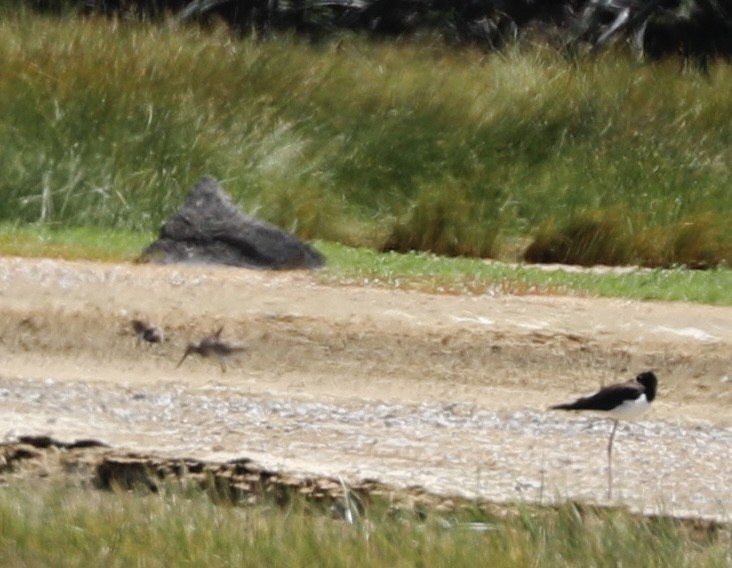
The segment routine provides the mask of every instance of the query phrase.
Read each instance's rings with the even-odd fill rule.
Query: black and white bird
[[[651,371],[647,371],[640,374],[634,379],[624,383],[614,384],[604,387],[592,395],[580,398],[572,402],[554,405],[549,408],[555,410],[580,411],[594,411],[602,413],[612,418],[614,422],[607,449],[608,457],[608,497],[612,498],[612,446],[619,420],[630,420],[638,418],[647,412],[656,396],[658,380],[655,374]]]
[[[164,334],[161,328],[137,319],[132,319],[131,324],[134,331],[140,340],[144,341],[150,344],[162,343],[164,340]]]
[[[188,356],[193,353],[197,354],[205,358],[214,357],[218,360],[222,373],[227,371],[226,360],[237,353],[244,351],[246,347],[242,345],[233,345],[227,342],[223,341],[220,337],[223,330],[223,325],[215,332],[205,337],[198,342],[193,342],[188,344],[181,359],[176,367],[179,367]]]

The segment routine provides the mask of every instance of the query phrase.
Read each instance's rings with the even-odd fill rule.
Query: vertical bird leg
[[[219,363],[221,370],[222,374],[226,373],[227,369],[226,359],[222,356],[218,356]]]
[[[612,465],[612,446],[614,438],[618,424],[618,420],[614,420],[614,425],[610,437],[607,451],[608,455],[608,499],[612,499],[612,488],[613,484]]]

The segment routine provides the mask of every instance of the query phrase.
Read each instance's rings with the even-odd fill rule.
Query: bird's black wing
[[[589,410],[608,411],[613,409],[620,405],[624,400],[636,400],[643,394],[644,390],[641,385],[630,383],[611,385],[604,388],[592,395],[580,398],[573,402],[556,405],[551,407],[551,409],[566,410]]]

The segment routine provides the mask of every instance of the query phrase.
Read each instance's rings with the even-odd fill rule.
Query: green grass
[[[442,257],[428,253],[380,253],[368,248],[354,248],[331,242],[315,241],[313,245],[327,256],[326,268],[313,274],[320,282],[337,285],[364,285],[447,294],[571,294],[653,300],[681,301],[732,306],[732,271],[725,269],[694,271],[683,269],[638,269],[619,272],[600,273],[587,271],[547,270],[529,265],[482,261],[478,259]],[[44,226],[17,226],[0,224],[0,254],[33,257],[47,257],[109,261],[135,261],[143,249],[155,239],[154,234],[107,230],[90,227],[69,229]]]
[[[619,52],[572,62],[551,51],[517,50],[495,55],[449,48],[439,41],[376,43],[345,35],[336,43],[308,44],[286,37],[264,42],[233,37],[224,31],[69,17],[49,18],[13,11],[0,19],[0,107],[4,117],[0,127],[0,222],[102,227],[122,231],[152,232],[178,207],[189,188],[205,173],[217,177],[243,208],[309,239],[315,238],[356,246],[515,259],[536,235],[552,243],[549,227],[558,227],[560,240],[573,220],[609,213],[622,219],[621,235],[633,261],[655,266],[697,260],[707,264],[730,259],[732,196],[732,98],[732,66],[712,65],[709,76],[681,71],[676,63],[643,64]],[[685,230],[702,220],[703,232]]]
[[[94,227],[83,227],[61,228],[38,224],[18,226],[0,224],[0,254],[16,256],[73,259],[84,259],[115,262],[136,260],[145,246],[156,240],[156,235],[122,230],[107,231]]]
[[[7,485],[0,492],[0,565],[13,567],[132,566],[146,567],[183,566],[303,566],[386,566],[390,567],[493,566],[500,567],[545,566],[710,567],[727,565],[729,549],[720,533],[703,529],[696,530],[669,518],[640,518],[621,511],[581,509],[569,504],[556,509],[525,508],[502,515],[484,513],[477,510],[453,514],[428,513],[425,517],[407,512],[394,513],[382,508],[367,511],[365,519],[356,528],[327,514],[310,510],[307,504],[298,500],[284,509],[268,504],[244,507],[216,504],[203,494],[166,491],[156,495],[101,492],[44,484],[31,490]],[[491,529],[481,534],[467,529],[467,522],[483,522]]]
[[[391,253],[379,253],[366,249],[356,249],[325,242],[315,244],[328,257],[328,263],[320,278],[328,282],[365,284],[452,294],[572,294],[650,300],[681,301],[725,305],[732,305],[732,272],[728,270],[691,271],[686,269],[639,269],[617,272],[600,272],[556,270],[550,271],[524,264],[510,264],[463,258],[445,258],[426,253],[397,254]]]

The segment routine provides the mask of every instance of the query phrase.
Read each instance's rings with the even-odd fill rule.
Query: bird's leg
[[[226,358],[219,356],[221,357],[218,357],[221,370],[222,374],[226,373],[227,367],[225,359]]]
[[[182,357],[176,366],[176,368],[180,367],[181,366],[183,362],[191,352],[190,345],[185,351]]]
[[[612,499],[612,488],[613,484],[612,467],[612,446],[614,438],[618,424],[618,420],[615,420],[612,431],[610,436],[607,450],[608,456],[608,499]]]

